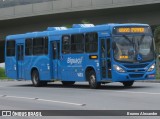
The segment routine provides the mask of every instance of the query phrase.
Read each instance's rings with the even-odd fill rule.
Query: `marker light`
[[[98,56],[96,55],[90,55],[90,59],[98,59]]]
[[[119,72],[122,73],[126,72],[125,71],[124,69],[117,65],[113,65],[114,69]]]

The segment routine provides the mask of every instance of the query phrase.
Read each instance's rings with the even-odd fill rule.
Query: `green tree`
[[[80,21],[82,22],[79,24],[91,24],[88,20],[84,19]],[[68,28],[72,28],[72,24],[64,24],[66,25],[62,25]]]
[[[154,37],[156,46],[156,50],[158,55],[159,56],[160,54],[160,26],[159,26],[155,29],[154,33]],[[157,65],[156,64],[157,69],[157,73],[156,78],[159,79],[160,79],[160,71],[159,73],[160,69],[159,65],[160,67],[160,61],[159,60],[160,56],[159,58],[158,56],[156,62],[158,63],[156,63]]]
[[[92,24],[87,20],[85,19],[80,22],[83,24]]]
[[[160,26],[158,26],[155,30],[154,35],[156,47],[157,53],[160,53]]]

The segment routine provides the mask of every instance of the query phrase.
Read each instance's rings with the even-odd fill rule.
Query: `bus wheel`
[[[90,88],[95,89],[99,88],[101,84],[102,83],[97,82],[96,78],[96,74],[95,71],[91,70],[88,75],[87,80],[88,78]]]
[[[128,81],[126,82],[122,82],[125,88],[126,87],[131,87],[133,85],[134,81]]]
[[[76,81],[62,81],[62,84],[65,86],[70,86],[76,83],[74,82]]]
[[[32,77],[31,75],[32,78],[32,82],[35,87],[39,87],[43,85],[43,81],[42,83],[39,78],[39,74],[37,70],[34,70],[32,73]]]

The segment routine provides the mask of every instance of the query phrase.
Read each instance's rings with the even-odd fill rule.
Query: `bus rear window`
[[[13,40],[9,41],[7,41],[7,53],[6,51],[7,54],[5,55],[10,56],[15,56],[15,41]]]

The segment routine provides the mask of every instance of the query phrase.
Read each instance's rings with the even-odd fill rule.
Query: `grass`
[[[156,65],[156,79],[159,79],[160,81],[160,70],[159,63],[160,65],[160,60],[158,58],[157,62],[159,62],[157,64],[159,65]]]
[[[6,75],[5,74],[5,69],[4,68],[0,68],[0,80],[7,79]]]
[[[157,73],[156,75],[156,79],[159,80],[160,80],[160,73]]]

